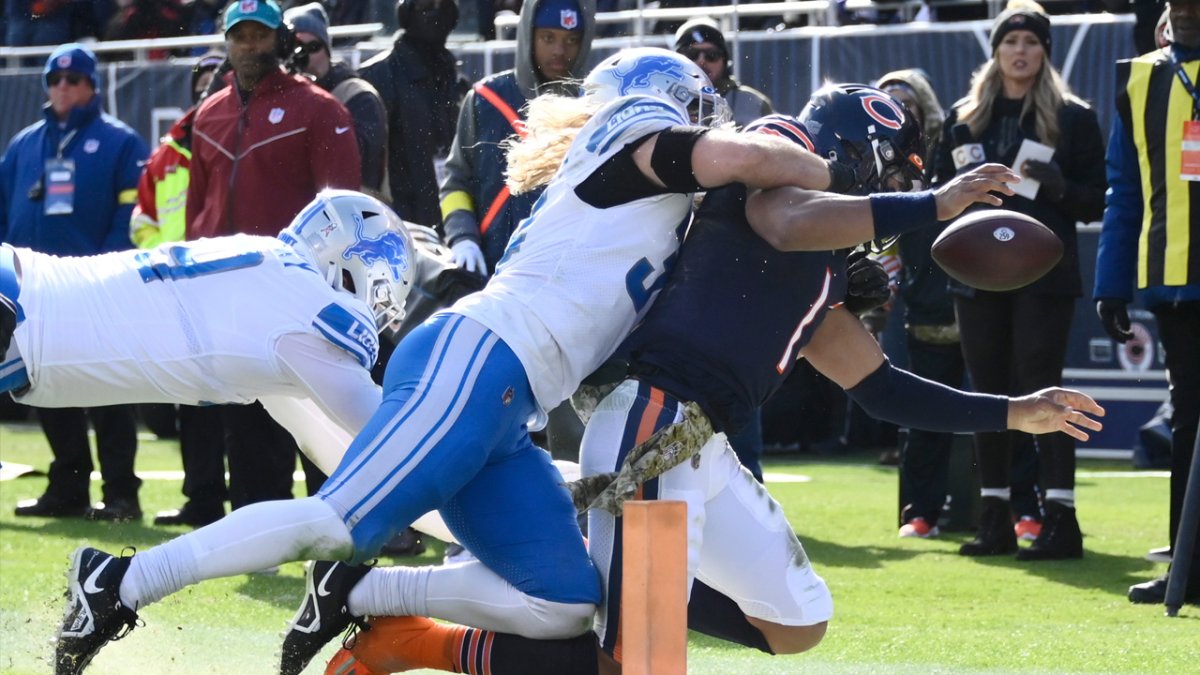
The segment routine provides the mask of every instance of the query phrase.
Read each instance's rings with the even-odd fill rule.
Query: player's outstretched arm
[[[846,176],[840,174],[836,182],[831,163],[791,142],[763,134],[744,134],[722,130],[712,130],[695,136],[689,145],[690,153],[679,157],[669,157],[684,150],[677,142],[668,146],[663,140],[670,131],[654,135],[642,142],[634,153],[634,160],[640,170],[653,182],[661,186],[672,182],[665,174],[664,167],[682,168],[690,161],[689,175],[700,188],[712,188],[734,183],[742,183],[753,188],[792,186],[814,190],[849,189]]]
[[[1100,431],[1102,424],[1088,415],[1100,417],[1105,416],[1105,411],[1094,399],[1078,391],[1056,387],[1051,387],[1028,395],[1011,399],[1008,410],[1008,428],[1035,434],[1042,434],[1060,431],[1082,441],[1088,440],[1089,436],[1085,430]]]
[[[1009,196],[1015,194],[1010,184],[1021,182],[1021,176],[1002,164],[984,164],[951,180],[937,188],[934,193],[937,205],[937,220],[948,220],[956,217],[972,205],[979,203],[998,207],[1003,204],[997,193]]]

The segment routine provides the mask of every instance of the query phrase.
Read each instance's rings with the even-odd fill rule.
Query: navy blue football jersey
[[[644,320],[629,337],[619,352],[629,357],[631,374],[680,398],[698,403],[718,430],[735,433],[746,423],[753,410],[763,404],[781,385],[829,307],[842,302],[846,291],[845,251],[778,252],[752,230],[745,215],[746,187],[736,184],[709,192],[696,214],[670,278]]]

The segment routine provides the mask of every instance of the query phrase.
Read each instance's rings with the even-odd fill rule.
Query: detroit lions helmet
[[[649,47],[623,49],[604,60],[592,70],[582,83],[585,94],[606,101],[632,95],[647,95],[669,103],[690,119],[692,123],[704,126],[714,126],[730,121],[729,107],[723,98],[716,92],[704,71],[694,63],[681,55],[665,49]]]
[[[405,315],[404,307],[413,283],[414,251],[412,238],[403,222],[393,210],[377,199],[356,191],[325,189],[278,235],[282,240],[315,265],[332,287],[356,296],[370,307],[375,317],[377,329],[398,325]]]
[[[829,84],[815,92],[798,117],[810,134],[819,154],[854,168],[857,178],[857,192],[907,191],[920,184],[923,174],[925,148],[921,129],[902,104],[881,90],[858,84]]]

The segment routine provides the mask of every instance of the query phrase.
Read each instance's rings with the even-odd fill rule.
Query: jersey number
[[[227,271],[248,268],[261,264],[264,259],[263,252],[252,251],[229,255],[219,254],[215,257],[198,260],[193,257],[191,249],[186,246],[173,246],[166,249],[165,256],[162,250],[140,253],[135,257],[141,265],[138,271],[144,282],[189,279]]]

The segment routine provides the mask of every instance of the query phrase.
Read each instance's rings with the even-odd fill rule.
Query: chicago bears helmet
[[[704,71],[694,63],[681,55],[665,49],[649,47],[625,49],[605,59],[590,72],[583,82],[583,90],[586,95],[594,96],[606,101],[629,95],[647,95],[669,103],[689,118],[695,125],[712,126],[727,122],[730,118],[728,106],[722,97],[716,92]]]
[[[907,113],[903,105],[881,90],[858,84],[829,84],[815,92],[798,117],[810,134],[819,154],[854,168],[857,176],[857,192],[907,191],[920,184],[923,174],[925,148],[921,130],[912,116]]]
[[[774,113],[755,120],[742,130],[746,133],[762,133],[783,138],[798,144],[804,147],[811,152],[819,153],[809,133],[802,122],[792,116],[778,113]]]
[[[372,309],[378,330],[397,325],[403,318],[405,302],[412,288],[415,262],[412,238],[403,222],[393,210],[377,199],[356,191],[327,189],[317,194],[316,198],[279,234],[279,238],[316,266],[333,288],[355,295]]]

